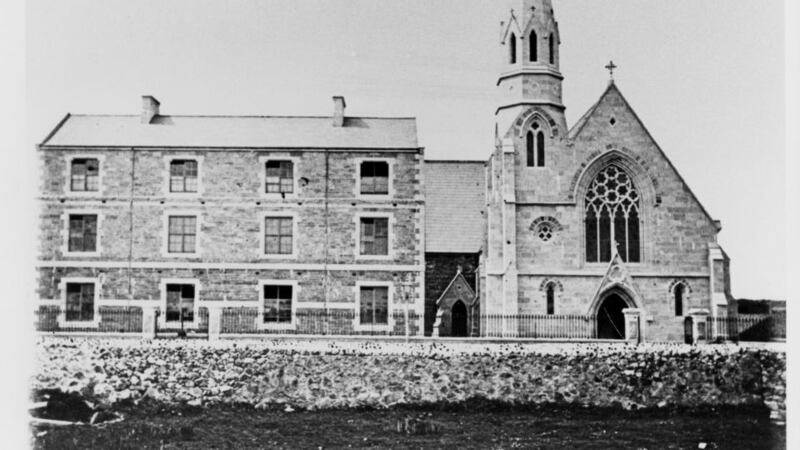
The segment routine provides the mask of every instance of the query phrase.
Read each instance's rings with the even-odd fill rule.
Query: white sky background
[[[372,0],[148,1],[86,0],[55,1],[29,0],[27,10],[27,139],[31,151],[66,113],[139,114],[142,93],[158,97],[163,114],[252,115],[329,115],[332,111],[331,95],[346,95],[348,115],[416,116],[420,140],[428,159],[487,159],[493,144],[494,92],[499,60],[506,54],[498,45],[499,21],[505,19],[502,2],[486,0]],[[570,127],[601,95],[609,77],[604,67],[611,58],[619,67],[614,75],[619,88],[712,216],[724,223],[719,240],[732,259],[732,286],[734,297],[786,299],[784,279],[785,213],[784,22],[782,2],[775,0],[553,0],[561,35],[561,62],[567,118]]]

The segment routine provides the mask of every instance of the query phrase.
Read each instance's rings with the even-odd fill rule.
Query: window
[[[263,323],[292,323],[292,308],[293,286],[289,285],[263,285],[264,296]]]
[[[272,193],[289,194],[294,192],[294,178],[293,173],[294,165],[293,161],[275,160],[266,161],[266,193]]]
[[[172,160],[170,163],[170,192],[185,193],[196,193],[198,190],[198,163],[194,160]]]
[[[196,230],[197,218],[193,216],[169,216],[168,221],[168,253],[196,253]]]
[[[97,224],[98,222],[97,215],[81,214],[69,214],[69,227],[68,252],[97,252]]]
[[[359,319],[361,325],[388,325],[388,287],[378,287],[362,286],[360,289],[360,312]]]
[[[274,255],[291,255],[293,252],[293,217],[267,217],[265,220],[265,246],[264,250],[265,254]]]
[[[538,122],[533,122],[531,126],[531,131],[528,132],[526,136],[526,159],[528,167],[545,167],[545,137],[544,132]]]
[[[77,159],[71,160],[71,191],[98,191],[99,185],[99,163],[98,159],[91,159],[85,158]]]
[[[514,33],[512,33],[510,37],[509,43],[510,59],[510,64],[516,64],[517,60],[517,51],[516,47],[517,47],[516,37]]]
[[[193,322],[194,318],[195,294],[195,286],[192,284],[166,284],[166,308],[165,321],[174,323]]]
[[[360,255],[388,255],[388,218],[360,218]]]
[[[93,321],[95,317],[95,288],[94,283],[66,283],[66,312],[65,317],[67,322],[84,322]]]
[[[551,33],[549,36],[549,63],[551,64],[555,64],[555,56],[554,52],[555,46],[554,39],[554,35]]]
[[[547,315],[555,315],[555,291],[553,283],[548,284],[546,291],[546,307]]]
[[[684,292],[685,289],[683,284],[677,284],[674,289],[674,299],[675,315],[676,317],[683,316],[683,312]]]
[[[536,144],[537,150],[537,167],[545,167],[545,137],[543,131],[538,131],[537,136],[537,140]]]
[[[360,193],[371,195],[389,195],[389,164],[385,161],[365,161],[361,163],[360,172]]]
[[[616,246],[616,250],[624,262],[640,262],[640,238],[639,195],[629,175],[617,166],[609,165],[593,180],[586,194],[585,201],[586,218],[585,216],[586,262],[609,262],[612,257],[612,246]]]
[[[534,136],[533,132],[528,131],[526,138],[526,144],[527,166],[530,167],[535,167],[535,145]]]
[[[535,31],[531,31],[529,42],[529,60],[532,62],[538,62],[538,37]]]

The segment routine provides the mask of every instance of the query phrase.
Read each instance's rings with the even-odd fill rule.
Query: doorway
[[[453,306],[451,312],[451,335],[454,337],[468,337],[468,318],[466,306],[460,299]]]
[[[625,338],[625,318],[622,310],[629,307],[626,301],[617,294],[609,294],[601,303],[597,311],[597,337],[600,339],[615,339],[620,340]]]

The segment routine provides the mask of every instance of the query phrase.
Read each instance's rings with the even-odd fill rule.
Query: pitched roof
[[[437,253],[474,253],[480,250],[484,242],[486,229],[485,162],[481,161],[425,161],[424,169],[425,183],[425,230],[426,252]]]
[[[73,115],[69,114],[43,142],[43,146],[175,147],[288,148],[377,149],[418,149],[416,122],[415,118],[365,118],[347,117],[343,127],[333,127],[331,117],[224,116],[156,116],[150,124],[142,124],[140,115]]]

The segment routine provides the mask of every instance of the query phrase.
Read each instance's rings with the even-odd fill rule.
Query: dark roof
[[[331,117],[226,116],[156,116],[150,124],[142,124],[139,115],[70,115],[43,141],[42,146],[111,147],[167,147],[246,148],[321,148],[344,149],[418,149],[416,122],[415,118],[365,118],[347,117],[343,127],[333,127]]]
[[[485,161],[426,161],[424,166],[426,207],[425,212],[425,230],[426,252],[437,253],[476,253],[482,248],[486,232]]]

